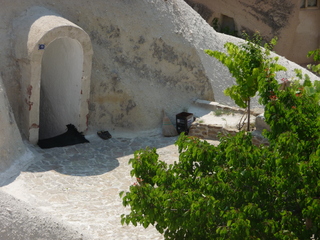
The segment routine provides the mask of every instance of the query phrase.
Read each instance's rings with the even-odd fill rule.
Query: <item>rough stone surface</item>
[[[124,0],[114,1],[92,0],[89,4],[86,0],[72,1],[66,1],[58,0],[53,3],[49,0],[31,1],[14,0],[4,3],[0,11],[0,67],[1,73],[11,106],[19,126],[25,122],[20,110],[25,103],[21,93],[22,76],[15,51],[15,40],[14,23],[31,8],[37,6],[45,8],[57,14],[80,27],[88,34],[92,42],[93,52],[93,59],[90,92],[88,123],[90,132],[107,128],[112,132],[127,131],[141,131],[153,129],[161,126],[161,111],[163,107],[172,121],[174,115],[190,105],[195,98],[218,101],[226,105],[234,105],[233,101],[223,95],[223,90],[234,82],[226,68],[216,60],[206,55],[202,50],[209,49],[222,51],[224,43],[228,41],[238,43],[239,39],[226,35],[217,33],[207,24],[203,18],[182,0],[172,1],[154,0],[128,1]],[[285,59],[281,62],[286,66],[293,64]],[[283,75],[292,76],[292,71]],[[255,99],[252,105],[259,105]]]
[[[244,1],[224,0],[186,0],[187,3],[195,9],[207,22],[211,24],[214,18],[218,19],[218,27],[223,25],[223,16],[233,20],[235,29],[238,36],[244,30],[249,33],[259,31],[264,38],[268,40],[275,36],[278,37],[278,43],[275,48],[276,52],[280,55],[300,64],[305,65],[313,60],[307,57],[308,51],[319,48],[320,20],[320,8],[307,9],[301,8],[301,1],[293,0],[278,1],[276,0],[261,1],[249,0]]]
[[[89,239],[84,232],[80,232],[66,222],[62,223],[62,222],[49,216],[40,210],[35,208],[28,204],[19,200],[0,190],[0,207],[1,205],[0,214],[0,239],[7,240],[32,240],[57,239],[80,240],[89,240]]]
[[[127,161],[133,149],[140,148],[145,141],[140,138],[133,140],[112,140],[108,142],[97,141],[97,145],[84,145],[40,153],[43,158],[25,172],[20,172],[32,157],[32,153],[26,149],[18,130],[25,122],[21,111],[24,104],[29,104],[23,97],[25,91],[20,61],[29,61],[25,58],[20,59],[15,51],[16,34],[15,29],[21,16],[28,14],[28,9],[42,6],[82,28],[90,37],[93,49],[93,56],[90,99],[87,103],[89,110],[87,121],[89,128],[87,134],[100,130],[109,130],[113,136],[124,132],[134,134],[160,128],[162,118],[161,109],[165,109],[172,122],[176,114],[188,108],[198,98],[231,106],[235,106],[232,100],[223,94],[223,90],[235,82],[225,66],[203,52],[204,49],[223,51],[223,45],[227,42],[240,43],[240,39],[217,33],[190,7],[182,0],[169,1],[157,0],[141,0],[137,1],[119,0],[115,1],[95,0],[90,1],[38,0],[13,0],[2,2],[0,10],[0,71],[3,84],[0,80],[0,121],[1,135],[0,140],[1,170],[6,171],[0,175],[0,182],[11,181],[3,190],[49,214],[90,231],[95,240],[107,236],[107,239],[162,239],[153,229],[146,233],[141,229],[113,224],[123,210],[118,195],[119,190],[126,189],[131,183]],[[279,79],[294,76],[293,69],[301,67],[281,57],[279,62],[288,68],[288,72],[277,74]],[[164,147],[163,151],[171,157],[174,151]],[[313,80],[320,79],[303,69],[303,73],[308,73]],[[252,107],[259,107],[257,99],[253,99]],[[160,143],[150,145],[162,148],[161,138]],[[22,219],[17,219],[13,224],[23,223]],[[171,145],[166,141],[165,146]]]
[[[112,138],[104,141],[96,135],[88,136],[90,143],[60,148],[56,148],[43,150],[37,147],[30,147],[36,157],[33,163],[15,179],[12,179],[0,188],[0,229],[4,231],[2,235],[0,230],[0,239],[12,240],[69,239],[78,239],[63,236],[80,236],[71,229],[76,230],[91,239],[98,240],[104,240],[109,239],[113,240],[126,239],[149,240],[164,239],[162,235],[158,233],[154,227],[150,226],[146,229],[141,226],[126,225],[122,226],[120,222],[120,216],[129,212],[129,209],[122,206],[122,202],[119,196],[120,191],[126,191],[136,180],[130,176],[131,165],[128,165],[128,160],[133,157],[133,151],[149,146],[156,148],[161,160],[171,163],[178,160],[178,150],[174,143],[178,137],[171,137],[167,138],[157,135],[151,137],[119,138]],[[3,200],[1,191],[16,197],[10,201]],[[25,205],[29,204],[35,209],[33,210]],[[49,235],[55,230],[57,235]],[[43,218],[43,214],[52,218]],[[11,210],[12,216],[6,210]],[[7,238],[1,238],[1,236],[8,236]],[[32,234],[37,234],[35,239]],[[214,145],[218,141],[212,141]],[[59,224],[55,221],[59,219]]]
[[[192,114],[197,118],[191,125],[188,135],[197,137],[201,139],[212,140],[219,140],[221,136],[231,135],[232,136],[239,132],[239,128],[241,127],[241,129],[245,128],[247,121],[244,121],[244,126],[239,126],[240,121],[242,122],[244,116],[245,110],[240,108],[232,107],[223,105],[217,102],[212,102],[199,99],[195,101],[193,106],[189,109]],[[269,127],[264,121],[261,117],[263,109],[257,108],[251,111],[250,121],[250,125],[252,129],[253,143],[256,145],[264,144],[267,145],[268,141],[262,135],[262,130]]]
[[[20,129],[30,142],[36,143],[39,138],[49,138],[63,133],[66,125],[70,123],[74,125],[81,131],[87,130],[88,101],[90,97],[90,83],[92,59],[93,52],[90,39],[87,33],[83,31],[80,27],[55,13],[43,7],[33,6],[22,13],[18,18],[14,19],[12,28],[14,38],[12,44],[20,72],[20,87],[22,98],[21,112],[19,111],[21,124]]]
[[[5,171],[9,171],[11,172],[18,171],[24,167],[29,161],[33,157],[32,155],[25,146],[20,135],[20,133],[16,124],[12,110],[7,99],[6,93],[0,75],[0,173],[3,173]],[[1,175],[0,177],[0,183],[1,181]]]

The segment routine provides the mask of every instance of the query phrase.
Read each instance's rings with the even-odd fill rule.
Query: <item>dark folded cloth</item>
[[[44,139],[38,141],[38,144],[40,148],[48,148],[61,147],[78,144],[83,143],[87,143],[89,142],[84,136],[81,132],[79,132],[75,126],[71,124],[67,124],[67,132],[64,133],[55,137]]]

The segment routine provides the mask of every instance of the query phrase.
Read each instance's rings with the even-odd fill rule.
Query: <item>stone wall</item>
[[[250,32],[258,31],[268,40],[275,36],[279,38],[278,43],[275,49],[278,54],[284,56],[292,61],[296,62],[303,65],[312,62],[312,59],[306,57],[308,51],[314,50],[320,47],[320,3],[318,3],[318,7],[309,9],[300,8],[300,1],[292,0],[279,1],[275,0],[263,1],[257,1],[251,0],[245,1],[223,0],[186,0],[186,2],[196,10],[208,23],[212,24],[212,20],[215,18],[219,19],[219,24],[223,24],[223,16],[226,16],[234,20],[238,35],[244,30]]]
[[[236,129],[231,129],[222,127],[224,126],[214,124],[194,123],[193,123],[190,128],[188,136],[189,135],[198,137],[202,139],[218,140],[221,138],[218,136],[225,136],[229,134],[232,136],[233,136],[238,132],[240,132]]]
[[[232,136],[236,135],[239,131],[240,130],[230,128],[226,128],[220,125],[210,124],[197,123],[193,123],[190,128],[189,133],[188,135],[197,137],[201,139],[210,140],[219,140],[223,136],[228,136],[228,135]],[[268,140],[264,138],[261,134],[261,132],[253,131],[252,134],[252,143],[258,146],[262,144],[264,145],[268,145]]]
[[[215,124],[211,122],[218,122],[211,119],[212,121],[205,120],[202,116],[202,118],[196,120],[192,123],[188,133],[188,135],[197,137],[202,139],[211,140],[220,140],[221,137],[229,135],[233,136],[237,134],[239,130],[236,125],[232,126],[225,124]],[[263,115],[263,109],[253,109],[251,112],[251,119],[254,119],[254,122],[251,122],[252,131],[251,131],[253,138],[252,140],[255,145],[268,144],[268,141],[262,135],[262,131],[265,129],[270,130],[270,127],[265,123]],[[211,102],[200,100],[194,102],[200,107],[215,111],[224,111],[228,113],[228,115],[224,117],[228,118],[227,123],[231,118],[238,119],[233,115],[239,113],[244,114],[245,110],[241,108],[226,106],[216,102]]]

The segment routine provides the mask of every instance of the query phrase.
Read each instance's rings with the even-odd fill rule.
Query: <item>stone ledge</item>
[[[235,113],[242,113],[242,114],[246,112],[246,110],[242,108],[234,107],[229,106],[221,104],[217,102],[210,101],[198,99],[197,98],[194,102],[194,104],[199,105],[202,107],[207,108],[214,110],[220,109],[221,110],[228,110]],[[255,108],[250,111],[251,115],[257,116],[263,113],[263,109],[259,108]]]
[[[225,136],[229,135],[233,136],[239,132],[239,130],[237,129],[230,128],[226,128],[221,125],[215,124],[207,124],[195,122],[190,127],[188,135],[197,137],[201,139],[210,140],[219,140],[221,136]],[[254,145],[258,146],[262,144],[263,145],[269,145],[268,140],[262,136],[261,132],[256,130],[252,132],[252,141]]]
[[[202,100],[198,99],[193,102],[200,107],[213,112],[219,110],[230,112],[226,114],[224,119],[226,123],[223,124],[215,118],[210,116],[201,117],[192,123],[190,127],[188,135],[198,137],[202,139],[211,140],[219,140],[221,136],[231,135],[233,136],[240,131],[237,128],[237,124],[234,124],[234,120],[240,117],[236,115],[245,114],[245,109],[223,105],[217,102]],[[251,113],[253,122],[252,129],[253,127],[252,136],[252,140],[255,145],[261,145],[259,144],[267,145],[269,144],[267,139],[264,138],[261,133],[263,129],[270,130],[270,127],[265,123],[264,118],[263,109],[258,108],[252,110]],[[211,122],[215,122],[214,124]],[[232,113],[232,115],[229,114]],[[233,121],[230,120],[233,119]]]

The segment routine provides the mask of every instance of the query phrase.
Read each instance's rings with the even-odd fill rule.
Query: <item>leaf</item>
[[[146,228],[148,227],[150,223],[149,222],[145,220],[143,224],[143,227]]]
[[[232,220],[228,220],[227,223],[227,227],[230,227],[232,223]]]
[[[121,199],[124,193],[124,191],[121,191],[119,194],[119,195]]]
[[[132,218],[131,221],[131,223],[135,226],[137,226],[137,219],[136,218]],[[127,224],[128,226],[128,223]]]
[[[122,214],[121,217],[121,225],[124,225],[125,221],[125,214]]]
[[[126,225],[129,225],[130,221],[131,220],[127,217],[126,216],[125,221]]]

